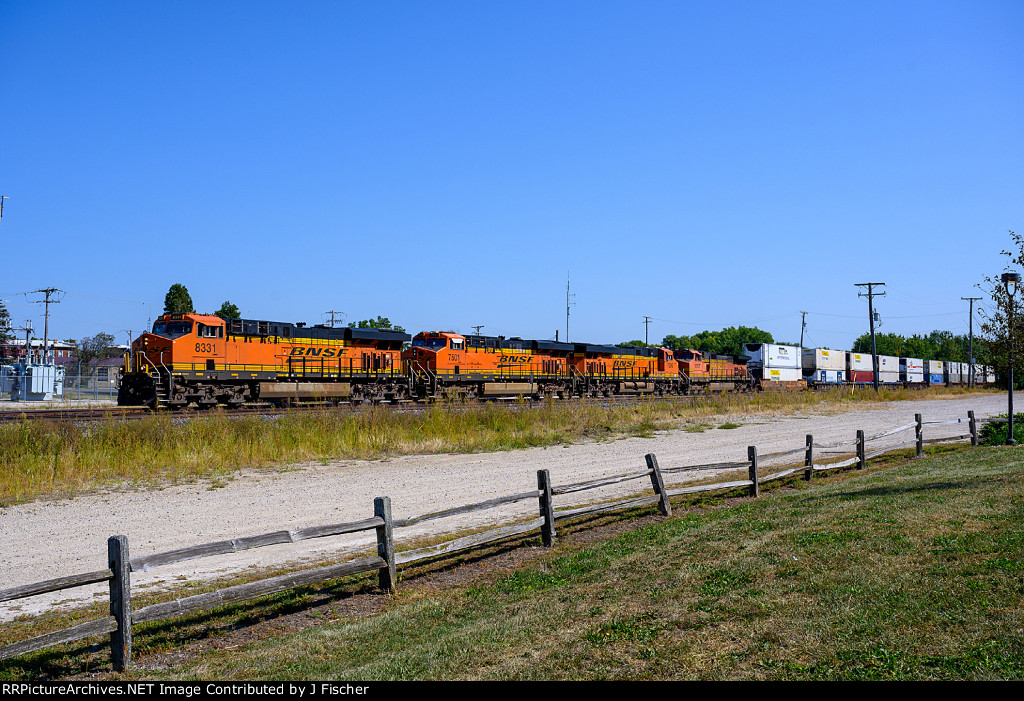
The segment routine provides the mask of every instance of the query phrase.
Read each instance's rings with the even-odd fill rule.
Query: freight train
[[[201,407],[242,405],[253,402],[288,403],[311,401],[383,402],[512,397],[607,397],[619,395],[650,395],[657,396],[751,390],[756,384],[743,358],[664,348],[641,348],[426,331],[413,336],[393,330],[330,327],[246,319],[222,319],[216,316],[188,313],[161,315],[151,330],[134,341],[124,360],[118,400],[121,405],[183,407],[193,403]]]
[[[744,344],[742,356],[718,355],[688,349],[640,348],[431,331],[412,336],[390,329],[342,328],[248,319],[225,319],[207,314],[164,314],[131,345],[121,374],[118,404],[179,407],[237,406],[259,401],[283,405],[299,402],[381,402],[486,399],[509,397],[608,397],[622,395],[689,395],[716,392],[870,384],[874,378],[872,355],[771,344]],[[881,385],[921,386],[968,383],[969,364],[878,356]],[[976,365],[974,381],[979,384],[996,382],[991,368]]]

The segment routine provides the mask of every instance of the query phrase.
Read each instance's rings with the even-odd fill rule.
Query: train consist
[[[246,319],[224,320],[216,316],[189,313],[161,315],[151,330],[135,340],[125,358],[118,399],[120,405],[183,407],[193,403],[202,407],[267,402],[278,404],[312,401],[384,402],[513,397],[608,397],[620,395],[678,395],[818,384],[817,365],[807,378],[799,348],[769,344],[746,344],[744,356],[713,355],[694,350],[629,347],[426,331],[415,336],[392,330],[330,327]],[[845,376],[827,374],[821,377],[845,382]],[[821,351],[846,357],[849,353]]]

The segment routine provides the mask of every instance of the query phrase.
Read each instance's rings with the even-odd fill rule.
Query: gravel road
[[[839,413],[822,406],[821,411],[781,415],[721,417],[706,421],[716,427],[728,422],[742,424],[733,429],[708,428],[702,432],[668,431],[646,438],[632,438],[487,454],[407,456],[381,460],[292,465],[285,469],[244,471],[223,485],[200,482],[147,491],[117,490],[80,496],[68,500],[36,502],[0,509],[0,589],[104,568],[108,536],[127,534],[132,557],[214,541],[274,531],[358,520],[371,516],[374,496],[390,495],[395,518],[404,518],[536,488],[536,470],[548,468],[555,486],[644,469],[644,454],[654,452],[663,468],[747,459],[747,445],[756,445],[760,455],[802,447],[809,432],[818,444],[851,441],[859,428],[870,436],[913,422],[915,413],[922,413],[925,422],[964,419],[971,408],[979,419],[1006,412],[1006,397],[1001,393],[944,400],[909,401],[862,406]],[[211,578],[233,572],[332,557],[371,545],[373,535],[349,535],[275,546],[133,573],[133,587],[156,587],[186,579]],[[535,515],[535,502],[523,502],[511,506],[433,522],[397,531],[398,544],[424,534],[458,530]],[[0,604],[0,620],[105,596],[105,586],[94,586]],[[649,482],[634,480],[617,486],[556,497],[556,508],[595,501],[613,495],[649,489]],[[869,452],[888,447],[913,445],[913,430],[869,443]],[[925,426],[925,438],[967,434],[965,424]],[[841,456],[821,455],[822,462]],[[686,473],[689,479],[708,475]]]

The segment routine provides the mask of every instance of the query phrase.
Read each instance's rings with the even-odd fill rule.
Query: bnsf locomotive
[[[233,319],[191,313],[162,315],[152,329],[135,340],[126,356],[118,404],[179,407],[194,403],[200,406],[237,405],[258,401],[285,404],[297,401],[391,401],[459,398],[612,396],[622,394],[664,395],[750,389],[753,381],[744,362],[728,356],[704,356],[700,351],[626,347],[426,331],[414,337],[391,330],[340,328],[255,320]]]

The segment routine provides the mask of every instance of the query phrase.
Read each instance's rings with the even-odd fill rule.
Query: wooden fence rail
[[[978,446],[978,421],[971,410],[966,420],[924,422],[918,413],[914,422],[867,437],[858,429],[855,440],[817,445],[808,433],[803,447],[758,456],[757,446],[748,446],[747,460],[661,468],[653,452],[645,456],[646,470],[575,483],[553,486],[548,470],[538,470],[536,489],[402,519],[392,519],[390,499],[385,496],[374,499],[374,516],[357,521],[292,530],[283,530],[203,544],[129,559],[127,537],[118,535],[108,539],[107,569],[62,577],[0,591],[0,602],[14,600],[108,581],[111,615],[61,630],[0,647],[0,661],[55,645],[100,635],[110,634],[112,666],[118,671],[128,670],[131,660],[132,626],[251,599],[356,574],[377,571],[379,588],[393,592],[397,582],[397,565],[441,557],[539,531],[544,545],[551,546],[556,539],[556,521],[656,505],[663,516],[671,515],[670,497],[745,489],[757,498],[762,484],[801,473],[808,482],[814,473],[854,466],[864,470],[868,461],[891,450],[887,448],[866,454],[866,443],[915,428],[916,454],[921,455],[924,444],[970,439],[972,446]],[[234,553],[250,549],[371,530],[376,532],[377,555],[241,584],[132,610],[130,574],[198,558]],[[394,529],[536,499],[540,515],[530,519],[419,548],[395,552]],[[653,496],[636,495],[575,507],[555,509],[554,497],[650,478]],[[696,485],[666,486],[665,476],[693,472],[734,472],[746,469],[748,478]],[[947,425],[967,422],[970,432],[959,436],[924,439],[924,425]],[[763,460],[802,454],[803,465],[785,467],[762,475]],[[854,457],[822,465],[815,462],[816,455],[849,455],[855,451]],[[830,450],[850,445],[854,450]]]

